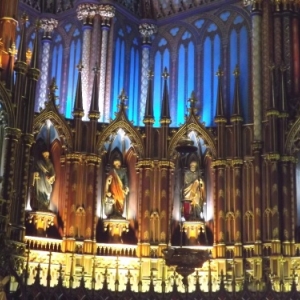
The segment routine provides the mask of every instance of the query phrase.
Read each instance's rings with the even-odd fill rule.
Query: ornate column
[[[50,50],[52,38],[52,34],[53,30],[57,27],[58,21],[52,18],[48,19],[44,18],[40,20],[41,24],[41,27],[43,31],[42,44],[42,55],[41,70],[41,74],[39,88],[39,92],[38,94],[39,96],[35,106],[35,111],[39,111],[40,108],[44,108],[45,107],[45,103],[47,100],[47,96],[48,80],[49,74],[50,54]]]
[[[299,7],[300,3],[296,1],[294,1],[292,8],[292,43],[293,47],[292,51],[293,55],[293,94],[298,97],[300,90],[300,61],[299,57],[300,53],[299,26]]]
[[[97,11],[98,6],[94,4],[80,4],[77,9],[77,16],[79,20],[82,20],[83,24],[83,35],[82,58],[82,63],[83,67],[82,74],[82,93],[83,103],[84,115],[83,119],[87,121],[87,116],[90,105],[91,99],[89,98],[90,92],[89,81],[91,71],[90,68],[91,46],[92,29],[93,25],[93,19]]]
[[[7,149],[7,153],[6,158],[4,162],[4,169],[7,173],[6,176],[3,176],[3,181],[1,195],[2,200],[1,201],[1,212],[0,210],[1,216],[0,220],[1,222],[1,229],[7,230],[6,226],[10,221],[9,216],[10,206],[15,196],[14,182],[13,181],[14,174],[13,170],[15,169],[16,155],[18,146],[18,142],[21,136],[21,131],[16,128],[5,127],[5,149]]]
[[[157,203],[156,207],[158,208],[159,216],[159,234],[158,241],[159,245],[158,252],[158,256],[162,255],[162,250],[167,247],[167,243],[170,242],[171,238],[168,233],[169,233],[169,221],[172,216],[172,200],[170,200],[174,198],[173,188],[174,178],[174,171],[175,167],[173,162],[167,160],[163,160],[158,163],[158,173],[160,189],[160,194],[157,198]]]
[[[86,222],[84,230],[84,248],[86,253],[93,253],[93,246],[96,240],[96,232],[97,220],[96,213],[97,175],[97,171],[100,165],[101,159],[96,155],[91,155],[85,156],[85,167],[86,179],[83,181],[87,180],[83,184],[84,189],[82,194],[83,204],[86,214]]]
[[[274,33],[273,38],[274,47],[273,45],[274,57],[274,61],[275,65],[280,65],[282,62],[282,26],[280,8],[279,1],[275,1],[274,3],[273,22],[273,28]]]
[[[101,121],[109,121],[110,103],[109,99],[105,99],[106,81],[106,71],[108,47],[108,38],[110,27],[110,21],[115,15],[115,7],[108,5],[100,5],[98,10],[101,17],[101,28],[102,32],[101,49],[100,68],[99,91],[99,109],[101,117],[100,118]]]
[[[217,249],[216,257],[221,258],[225,258],[225,232],[226,228],[225,221],[226,207],[225,200],[226,202],[225,195],[225,183],[226,169],[226,165],[227,165],[225,160],[217,160],[212,163],[216,170],[216,199],[217,217],[216,221],[217,231],[216,241]]]
[[[100,62],[99,60],[100,56],[100,38],[101,34],[100,29],[100,19],[99,10],[97,10],[95,16],[93,20],[92,39],[91,40],[91,51],[90,68],[91,72],[95,66],[99,66]],[[90,76],[89,81],[89,92],[88,99],[91,99],[94,76]]]
[[[18,0],[10,0],[8,6],[4,1],[0,8],[0,31],[1,35],[0,48],[0,68],[6,69],[9,63],[9,52],[8,50],[11,46],[11,42],[15,43],[16,37],[17,20],[15,19],[18,14]],[[1,78],[4,79],[6,78]]]
[[[252,171],[254,175],[254,225],[255,247],[255,251],[256,255],[262,255],[262,213],[263,215],[262,206],[262,197],[261,180],[262,176],[261,159],[262,143],[257,141],[252,144],[252,151],[254,158]]]
[[[149,227],[150,215],[150,211],[151,195],[150,190],[154,190],[153,185],[153,172],[154,174],[153,166],[154,168],[152,161],[148,159],[149,160],[140,160],[137,164],[136,168],[138,172],[139,184],[138,183],[139,189],[139,206],[138,204],[139,212],[139,224],[140,224],[138,240],[138,250],[139,256],[150,256],[150,238],[149,233],[150,229]]]
[[[244,3],[246,5],[251,5],[252,29],[251,33],[252,33],[251,39],[252,41],[252,59],[251,57],[252,65],[252,83],[253,105],[254,132],[254,140],[261,141],[262,137],[262,81],[261,70],[262,72],[262,61],[261,57],[262,49],[262,9],[261,4],[262,0],[245,0]]]
[[[293,46],[293,39],[292,16],[291,12],[292,12],[291,8],[292,4],[293,1],[290,1],[282,0],[282,47],[283,51],[282,58],[284,62],[286,69],[287,88],[289,95],[292,91],[292,78],[295,61],[294,62],[292,54]],[[299,57],[296,61],[296,63],[299,59]]]
[[[141,79],[141,85],[140,106],[140,111],[139,122],[142,124],[145,113],[146,100],[147,96],[148,78],[149,69],[150,55],[151,41],[151,37],[157,32],[157,28],[155,24],[144,23],[139,25],[139,32],[141,33],[142,37],[142,58]]]

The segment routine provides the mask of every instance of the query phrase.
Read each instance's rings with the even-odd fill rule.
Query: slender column
[[[108,39],[110,27],[110,20],[114,17],[115,13],[115,7],[108,5],[99,5],[99,13],[101,17],[101,28],[102,32],[101,49],[100,68],[99,91],[99,109],[101,116],[100,120],[105,122],[109,122],[110,112],[110,103],[109,99],[105,99],[106,81],[106,70],[108,51]]]
[[[139,120],[140,124],[142,124],[145,113],[146,102],[147,94],[148,81],[148,77],[150,58],[151,38],[157,31],[157,27],[153,24],[144,23],[139,26],[139,32],[141,33],[142,37],[142,58],[141,79],[141,85],[140,106],[140,111]]]
[[[87,121],[87,116],[90,106],[91,99],[89,97],[90,92],[89,85],[89,81],[91,71],[90,68],[91,46],[92,29],[93,25],[93,19],[96,13],[98,7],[94,4],[80,4],[77,9],[77,16],[79,20],[82,20],[83,24],[83,35],[82,58],[82,63],[83,67],[82,74],[82,93],[83,103],[84,115],[83,119]]]
[[[254,158],[253,165],[253,170],[252,170],[254,181],[254,223],[255,245],[255,253],[260,256],[262,249],[262,213],[263,215],[262,206],[262,202],[261,179],[262,178],[261,171],[262,173],[261,166],[261,154],[262,146],[261,142],[256,141],[252,145],[252,150]]]
[[[50,56],[50,50],[52,38],[52,34],[53,30],[57,27],[58,21],[52,18],[48,19],[44,18],[40,20],[41,24],[41,27],[43,31],[42,46],[42,52],[41,73],[39,89],[39,93],[38,94],[39,96],[36,104],[35,111],[39,111],[40,109],[45,107],[45,103],[47,100],[47,90],[49,83],[48,84],[49,72],[49,66],[51,57]]]
[[[225,257],[225,229],[226,231],[225,224],[225,212],[226,208],[225,203],[226,202],[225,195],[225,175],[226,161],[224,160],[217,160],[213,162],[213,166],[216,168],[216,189],[217,217],[216,221],[217,233],[216,239],[217,247],[217,251],[216,256],[220,258]]]
[[[273,38],[274,50],[274,61],[275,65],[280,65],[282,62],[282,26],[281,21],[280,6],[278,2],[273,3],[275,4],[273,16],[273,20],[274,34]]]
[[[252,47],[252,82],[253,107],[254,123],[254,140],[260,141],[262,138],[262,124],[261,126],[262,118],[262,80],[261,71],[262,61],[261,57],[262,49],[262,13],[261,0],[246,0],[245,3],[247,5],[251,4],[252,29],[251,33]]]
[[[291,59],[293,59],[292,54],[293,45],[291,43],[293,42],[292,27],[292,17],[290,7],[291,4],[286,1],[282,1],[282,8],[283,12],[282,17],[282,26],[283,30],[282,31],[283,41],[282,45],[283,53],[283,58],[282,58],[285,64],[286,70],[287,88],[289,95],[292,91],[292,77],[294,65],[295,62]]]
[[[154,196],[150,192],[153,188],[153,163],[149,160],[142,160],[138,162],[137,166],[139,177],[139,188],[140,186],[139,195],[139,215],[141,219],[139,221],[140,226],[139,235],[139,246],[140,244],[139,255],[142,256],[148,256],[150,253],[150,238],[149,233],[150,229],[149,227],[150,211],[151,195]]]
[[[281,187],[282,191],[281,195],[282,211],[282,219],[283,231],[283,235],[282,237],[284,242],[287,242],[291,240],[291,212],[293,208],[291,204],[291,191],[289,187],[290,187],[290,157],[288,156],[283,156],[280,161],[281,181]]]
[[[170,211],[171,207],[170,206],[171,199],[173,199],[173,189],[171,188],[172,184],[174,165],[171,161],[160,161],[158,170],[160,179],[160,188],[161,194],[158,198],[158,203],[157,207],[159,208],[160,214],[160,234],[159,238],[160,250],[166,246],[169,238],[168,234],[169,226],[168,221],[171,216]],[[159,255],[161,254],[159,250]]]
[[[95,66],[99,66],[100,60],[99,61],[100,55],[100,34],[101,36],[100,27],[100,20],[99,11],[97,10],[95,16],[93,20],[92,39],[91,40],[91,55],[89,67],[92,71]],[[92,91],[94,76],[90,76],[89,81],[89,92],[88,99],[91,99]]]
[[[18,145],[18,142],[21,136],[21,131],[16,128],[5,127],[5,144],[7,151],[6,150],[7,155],[6,156],[4,168],[4,172],[6,172],[5,176],[3,176],[3,181],[1,194],[1,198],[3,197],[1,208],[1,228],[4,229],[10,221],[9,216],[10,205],[15,197],[14,182],[13,180],[14,174],[13,170],[15,169],[15,162]]]
[[[267,155],[267,166],[269,174],[270,182],[269,188],[266,193],[269,193],[269,197],[271,205],[270,206],[272,210],[271,224],[272,244],[272,253],[281,253],[280,242],[282,236],[281,215],[281,210],[282,208],[279,202],[279,180],[278,176],[279,172],[279,158],[280,160],[279,154],[271,154],[271,153]]]
[[[8,50],[12,42],[15,43],[16,37],[17,20],[15,19],[18,14],[18,0],[11,0],[8,5],[6,1],[0,1],[0,30],[1,34],[0,47],[0,72],[2,67],[5,71],[7,69],[9,62],[9,52]],[[5,77],[1,79],[6,79]]]
[[[300,4],[295,1],[294,5],[293,6],[292,27],[292,35],[293,42],[292,40],[293,49],[292,54],[293,52],[293,94],[298,97],[300,90],[300,61],[299,57],[300,53],[299,28],[299,6]]]
[[[92,244],[92,240],[96,240],[96,226],[97,222],[96,211],[96,194],[97,172],[100,162],[100,158],[95,155],[88,155],[86,158],[86,175],[87,173],[86,181],[84,185],[84,189],[82,194],[83,204],[84,209],[85,207],[86,222],[83,235],[86,241],[84,242],[89,246],[86,252],[92,253],[92,248],[90,247]]]
[[[242,256],[242,249],[241,245],[242,237],[242,222],[243,218],[242,211],[242,179],[241,177],[243,161],[242,159],[237,159],[233,160],[233,173],[234,179],[233,177],[234,189],[234,200],[235,222],[235,238],[234,236],[235,244],[235,256],[239,257]]]
[[[68,164],[68,168],[67,172],[70,172],[67,174],[68,178],[68,207],[65,208],[67,212],[66,222],[65,226],[68,230],[66,234],[69,237],[77,237],[76,218],[76,208],[82,205],[82,200],[80,196],[82,191],[81,187],[81,183],[79,179],[81,172],[81,167],[82,155],[75,153],[71,153],[66,155],[66,163]]]
[[[20,162],[15,166],[15,170],[19,170],[20,175],[14,177],[15,182],[16,194],[16,198],[11,203],[11,209],[10,213],[11,217],[10,223],[11,225],[11,229],[14,233],[13,239],[20,241],[24,241],[25,231],[25,205],[27,200],[28,192],[28,176],[30,156],[30,150],[34,141],[34,135],[30,134],[23,134],[21,137],[21,143],[18,155],[16,161]],[[22,158],[21,160],[17,159]]]

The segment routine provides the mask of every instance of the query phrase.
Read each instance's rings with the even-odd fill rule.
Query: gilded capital
[[[51,39],[51,35],[55,27],[56,28],[58,24],[58,21],[56,19],[50,18],[42,18],[40,21],[40,26],[43,31],[43,38],[46,39]]]
[[[114,17],[115,15],[115,8],[113,6],[109,5],[99,5],[98,10],[98,12],[102,19],[101,25],[109,27],[110,25],[110,19]]]
[[[153,24],[145,23],[143,23],[139,25],[139,31],[142,36],[144,45],[145,44],[150,44],[151,40],[150,41],[151,36],[153,36],[156,32],[157,34],[157,26]]]
[[[251,11],[255,12],[256,11],[261,11],[262,7],[262,0],[244,0],[243,2],[245,7],[246,6],[251,6]]]
[[[92,21],[98,9],[98,5],[94,4],[80,4],[77,8],[77,18],[80,20],[82,20],[84,25],[92,25]]]

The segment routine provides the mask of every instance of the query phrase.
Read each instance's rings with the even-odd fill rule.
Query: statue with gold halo
[[[205,187],[203,179],[200,175],[198,169],[198,164],[195,160],[190,163],[190,169],[185,172],[184,177],[184,181],[183,198],[184,202],[189,204],[187,209],[185,206],[185,218],[189,220],[198,220],[203,218],[203,206],[205,202]]]
[[[105,195],[106,215],[110,218],[122,218],[123,213],[126,202],[126,198],[129,192],[127,170],[121,167],[122,163],[120,158],[115,158],[113,161],[113,168],[109,173],[106,179],[105,190]]]

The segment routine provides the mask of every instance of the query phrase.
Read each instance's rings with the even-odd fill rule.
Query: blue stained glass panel
[[[159,50],[158,50],[155,56],[154,73],[154,79],[153,77],[154,83],[154,91],[153,93],[154,97],[153,101],[154,113],[154,121],[155,119],[154,125],[155,127],[159,127],[160,115],[161,108],[162,88],[162,83],[161,76],[163,67],[162,66],[162,56]]]
[[[212,110],[212,100],[213,102],[212,96],[213,98],[212,89],[212,45],[210,37],[207,37],[204,42],[204,49],[203,70],[203,103],[202,118],[205,123],[206,126],[212,126],[213,120],[211,112]]]
[[[242,105],[242,112],[245,123],[249,123],[250,121],[249,104],[249,51],[248,46],[249,48],[248,33],[246,27],[247,26],[243,26],[240,32],[240,56],[239,60],[240,72],[240,93]]]
[[[185,83],[186,79],[185,72],[185,50],[183,45],[182,44],[179,48],[178,55],[178,72],[177,93],[177,113],[175,125],[178,126],[184,123],[185,107]]]
[[[69,67],[68,74],[68,81],[67,94],[66,109],[65,114],[67,118],[72,118],[72,113],[74,106],[75,95],[78,76],[78,72],[76,69],[76,65],[80,62],[81,54],[81,42],[79,39],[77,40],[72,41],[70,49]]]
[[[237,39],[238,39],[237,33],[235,29],[233,29],[230,34],[230,74],[229,78],[230,82],[230,89],[229,100],[230,106],[228,111],[230,112],[230,116],[232,114],[233,110],[234,87],[235,81],[235,77],[232,75],[237,64],[239,64],[238,57],[238,43]]]
[[[195,88],[195,49],[194,44],[191,40],[188,45],[188,65],[187,84],[187,96],[186,94],[187,99],[188,99]]]
[[[212,72],[213,88],[212,104],[211,117],[213,121],[215,117],[216,116],[217,100],[218,81],[218,77],[216,76],[217,70],[218,72],[219,67],[223,67],[221,65],[221,40],[219,35],[215,35],[214,39],[213,50],[214,50],[213,55],[213,68]]]

